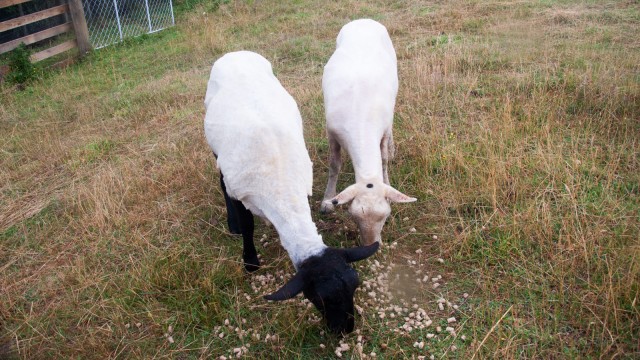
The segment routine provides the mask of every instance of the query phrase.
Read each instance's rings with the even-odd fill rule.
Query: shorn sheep
[[[254,225],[253,214],[266,219],[275,226],[281,241],[297,271],[293,278],[273,294],[264,297],[268,300],[283,300],[291,298],[302,292],[323,315],[329,328],[336,333],[350,333],[354,327],[354,293],[359,283],[358,273],[348,264],[368,257],[377,251],[379,244],[345,249],[332,248],[325,245],[312,220],[308,200],[312,187],[312,165],[304,141],[301,115],[295,102],[273,74],[271,64],[263,57],[253,52],[241,51],[226,54],[213,64],[205,99],[206,114],[204,124],[206,138],[217,160],[222,188],[227,202],[227,216],[235,219],[243,238],[243,259],[246,270],[250,272],[257,270],[260,266],[253,240]]]
[[[414,197],[410,197],[389,186],[388,163],[394,154],[392,126],[398,85],[396,54],[386,28],[378,22],[367,19],[351,21],[341,29],[337,38],[337,47],[324,69],[322,84],[326,115],[327,134],[329,142],[329,177],[321,209],[323,213],[333,212],[335,205],[351,202],[349,211],[359,227],[362,243],[366,245],[381,241],[381,230],[391,211],[390,202],[406,203],[416,201]],[[355,173],[355,182],[336,196],[336,183],[342,163],[341,148],[346,149],[352,161]]]

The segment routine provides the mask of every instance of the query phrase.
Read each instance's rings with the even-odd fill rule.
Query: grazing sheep
[[[221,173],[221,185],[227,199],[227,216],[236,219],[243,238],[243,259],[247,272],[256,271],[260,266],[253,240],[253,214],[265,218],[273,224],[278,232],[282,246],[286,249],[297,271],[294,277],[279,290],[264,297],[269,300],[283,300],[291,298],[302,292],[324,316],[330,329],[338,334],[352,332],[354,325],[354,293],[359,283],[358,274],[348,263],[363,259],[375,253],[380,245],[342,249],[327,247],[323,242],[311,217],[308,200],[312,187],[312,165],[304,142],[301,116],[294,100],[281,85],[272,72],[271,64],[261,56],[252,52],[243,51],[226,54],[215,62],[212,69],[205,100],[206,114],[204,123],[206,138],[215,156]]]
[[[329,143],[329,178],[321,208],[323,214],[334,211],[334,206],[352,201],[349,211],[359,227],[362,243],[366,245],[381,241],[381,230],[390,212],[390,202],[412,202],[417,200],[404,194],[389,185],[387,165],[394,152],[392,130],[394,109],[398,86],[396,55],[390,38],[385,27],[374,20],[362,19],[347,23],[341,30],[337,38],[337,48],[325,67],[322,81]],[[341,148],[346,149],[352,161],[355,173],[355,183],[336,195],[336,183],[342,163]]]

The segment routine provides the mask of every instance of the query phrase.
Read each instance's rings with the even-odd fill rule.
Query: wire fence
[[[90,41],[93,48],[98,49],[123,40],[125,38],[159,31],[175,24],[172,0],[83,0],[84,10],[88,28]]]

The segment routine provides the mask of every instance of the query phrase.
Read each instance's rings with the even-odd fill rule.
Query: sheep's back
[[[398,88],[397,63],[395,52],[387,31],[384,26],[372,20],[363,19],[351,22],[344,26],[338,36],[336,50],[324,68],[322,83],[327,121],[327,126],[337,132],[354,132],[348,127],[359,126],[374,126],[377,122],[377,127],[383,129],[391,125]]]
[[[264,198],[281,199],[285,197],[302,197],[306,202],[306,197],[310,192],[312,181],[312,166],[303,138],[301,117],[295,101],[280,84],[272,73],[259,73],[252,77],[253,67],[247,71],[237,64],[222,64],[229,67],[216,68],[218,61],[213,68],[206,99],[205,134],[210,147],[217,156],[217,165],[224,175],[226,188],[231,197],[242,200],[254,195]]]

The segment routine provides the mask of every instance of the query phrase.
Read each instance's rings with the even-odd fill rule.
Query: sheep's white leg
[[[393,134],[392,131],[389,131],[388,149],[389,155],[389,160],[393,160],[395,157],[395,146],[393,138]]]
[[[336,188],[338,177],[342,164],[341,151],[341,147],[338,141],[334,137],[329,134],[328,136],[329,140],[329,176],[327,185],[324,196],[324,200],[321,205],[321,213],[331,213],[334,209],[334,205],[327,201],[336,196]]]
[[[388,131],[383,137],[381,141],[380,147],[382,160],[383,178],[384,183],[388,185],[390,184],[388,176],[388,163],[390,159],[393,159],[395,150],[394,148],[393,137],[392,132]]]

